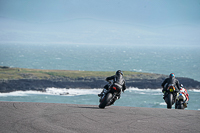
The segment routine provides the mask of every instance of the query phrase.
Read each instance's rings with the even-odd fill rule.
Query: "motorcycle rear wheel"
[[[177,109],[184,109],[183,102],[181,100],[178,104]]]
[[[105,107],[109,101],[110,101],[112,97],[112,93],[108,93],[101,101],[100,105],[99,103],[99,108],[105,108]]]
[[[167,107],[169,109],[173,108],[172,107],[173,101],[173,94],[169,93],[167,97],[168,98]]]

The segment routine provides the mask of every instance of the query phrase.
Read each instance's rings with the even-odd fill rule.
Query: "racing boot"
[[[97,95],[100,97],[104,95],[102,91],[100,94]]]
[[[166,91],[163,91],[163,99],[165,100],[166,95]]]
[[[185,109],[186,107],[187,109],[187,103],[186,102],[183,104]]]

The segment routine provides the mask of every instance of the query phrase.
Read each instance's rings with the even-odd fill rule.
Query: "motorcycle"
[[[189,98],[189,96],[186,90],[184,88],[180,90],[178,94],[176,104],[175,109],[183,109],[187,108],[187,102]]]
[[[179,93],[177,99],[175,107],[175,109],[184,109],[185,108],[184,105],[186,97],[181,93]]]
[[[165,94],[164,99],[167,104],[167,108],[170,109],[172,108],[172,106],[176,101],[177,92],[175,88],[175,85],[173,84],[169,84]]]
[[[111,84],[113,83],[109,82],[110,83],[106,85],[107,87],[107,89],[104,87],[102,94],[100,97],[99,103],[100,101],[99,108],[103,108],[102,109],[106,107],[106,106],[110,106],[110,105],[114,104],[114,103],[118,98],[119,100],[120,94],[120,90],[115,86]]]

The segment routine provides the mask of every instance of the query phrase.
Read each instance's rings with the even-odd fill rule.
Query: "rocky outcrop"
[[[29,79],[9,80],[0,80],[0,92],[10,92],[20,90],[24,91],[29,90],[45,91],[45,89],[49,87],[64,88],[85,88],[89,89],[96,88],[103,88],[103,87],[106,83],[104,79],[106,78],[99,78],[93,77],[95,78],[80,78],[76,79],[64,78],[59,78],[45,79],[39,80],[41,79]],[[136,87],[140,89],[148,89],[146,88],[152,89],[156,89],[161,88],[161,84],[165,78],[166,77],[162,76],[155,79],[142,79],[130,78],[126,78],[126,83],[127,87]],[[200,82],[194,80],[189,78],[185,78],[180,77],[176,78],[183,84],[186,89],[200,89]]]

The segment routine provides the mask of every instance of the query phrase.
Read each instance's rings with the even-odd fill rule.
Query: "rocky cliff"
[[[0,83],[0,92],[10,92],[20,90],[24,91],[29,90],[45,91],[45,89],[49,87],[64,88],[85,88],[89,89],[98,88],[103,88],[103,87],[106,83],[107,82],[103,79],[105,78],[84,78],[74,79],[64,78],[60,78],[58,79],[41,79],[43,80],[35,79],[29,79],[9,80],[1,80]],[[146,88],[152,89],[156,89],[161,88],[161,84],[165,78],[166,77],[159,77],[161,78],[153,79],[126,79],[126,83],[127,87],[136,87],[140,89],[148,89]],[[176,78],[180,81],[180,83],[184,84],[184,87],[187,89],[200,89],[200,82],[196,81],[192,79],[187,78],[183,78],[179,77],[180,78]]]
[[[115,72],[90,71],[80,71],[58,70],[44,70],[36,69],[16,68],[4,67],[0,66],[0,92],[10,92],[20,90],[24,91],[29,90],[45,91],[47,87],[48,88],[50,87],[61,88],[82,88],[84,89],[103,88],[104,85],[107,84],[105,80],[106,77],[115,74]],[[130,87],[136,87],[140,89],[156,89],[161,88],[161,84],[164,80],[164,79],[168,77],[167,75],[147,73],[124,71],[124,77],[126,81],[126,84],[127,88]],[[200,89],[200,82],[194,80],[189,78],[177,77],[178,80],[183,84],[186,89]]]

